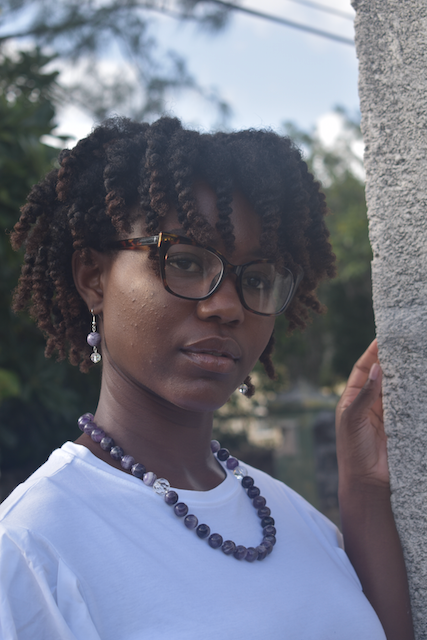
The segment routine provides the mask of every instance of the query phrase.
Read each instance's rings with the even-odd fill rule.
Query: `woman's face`
[[[143,387],[176,406],[192,411],[211,411],[223,405],[250,372],[269,341],[274,325],[274,318],[256,315],[243,308],[238,296],[233,275],[225,278],[220,287],[209,299],[198,301],[180,299],[165,290],[159,277],[153,270],[146,251],[119,251],[109,262],[102,274],[103,297],[102,312],[102,325],[105,343],[103,350],[104,367],[111,367],[137,391]],[[231,220],[234,226],[235,249],[232,255],[228,254],[218,236],[211,244],[234,264],[242,264],[261,256],[260,246],[261,224],[257,215],[242,195],[236,192],[233,200]],[[199,184],[195,190],[199,210],[214,229],[218,218],[215,195],[209,187]],[[175,211],[171,210],[162,222],[162,231],[184,234]],[[128,237],[142,237],[146,235],[144,224],[140,220]]]

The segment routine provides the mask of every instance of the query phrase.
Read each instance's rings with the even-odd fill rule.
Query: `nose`
[[[243,321],[245,311],[241,303],[236,287],[235,276],[227,275],[213,295],[204,300],[200,300],[197,305],[197,314],[200,319],[205,320],[217,319],[220,323],[235,324],[239,324]]]

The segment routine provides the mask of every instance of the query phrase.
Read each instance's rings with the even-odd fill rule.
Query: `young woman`
[[[249,375],[258,358],[270,376],[274,375],[272,360],[274,317],[285,311],[291,328],[305,325],[309,310],[321,311],[315,292],[319,280],[335,273],[324,220],[325,198],[290,140],[262,130],[210,135],[183,130],[177,119],[163,118],[150,126],[121,119],[107,121],[71,151],[63,151],[56,169],[34,188],[11,237],[15,247],[26,245],[25,263],[15,298],[15,310],[29,308],[47,337],[47,355],[57,352],[85,371],[93,364],[102,367],[102,385],[96,415],[85,414],[78,420],[83,435],[59,450],[3,503],[0,510],[0,637],[6,639],[81,640],[225,638],[314,640],[407,639],[412,637],[405,567],[391,512],[380,394],[381,378],[375,342],[357,363],[338,409],[338,446],[344,543],[356,573],[343,550],[340,535],[332,524],[285,485],[237,460],[211,439],[212,415],[238,387],[249,396],[254,390]]]

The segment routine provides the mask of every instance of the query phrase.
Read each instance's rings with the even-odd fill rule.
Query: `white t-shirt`
[[[104,463],[84,447],[69,442],[51,455],[48,461],[0,506],[0,640],[215,640],[260,640],[386,640],[381,624],[361,590],[360,583],[341,546],[340,536],[335,526],[284,484],[246,465],[276,519],[277,543],[272,554],[260,562],[248,563],[223,554],[184,526],[161,496],[135,478]],[[262,536],[260,521],[240,482],[229,472],[221,485],[207,492],[176,490],[191,512],[225,538],[246,546],[258,546]]]

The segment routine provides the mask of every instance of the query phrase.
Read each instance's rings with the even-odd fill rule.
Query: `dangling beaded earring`
[[[90,312],[92,315],[91,332],[87,336],[87,341],[88,345],[92,347],[93,351],[90,357],[91,361],[96,364],[100,362],[102,358],[100,353],[99,353],[97,348],[101,341],[101,335],[97,331],[96,322],[96,318],[93,309],[91,309]]]
[[[244,383],[242,383],[239,387],[239,391],[242,395],[246,396],[249,390],[248,386]]]

